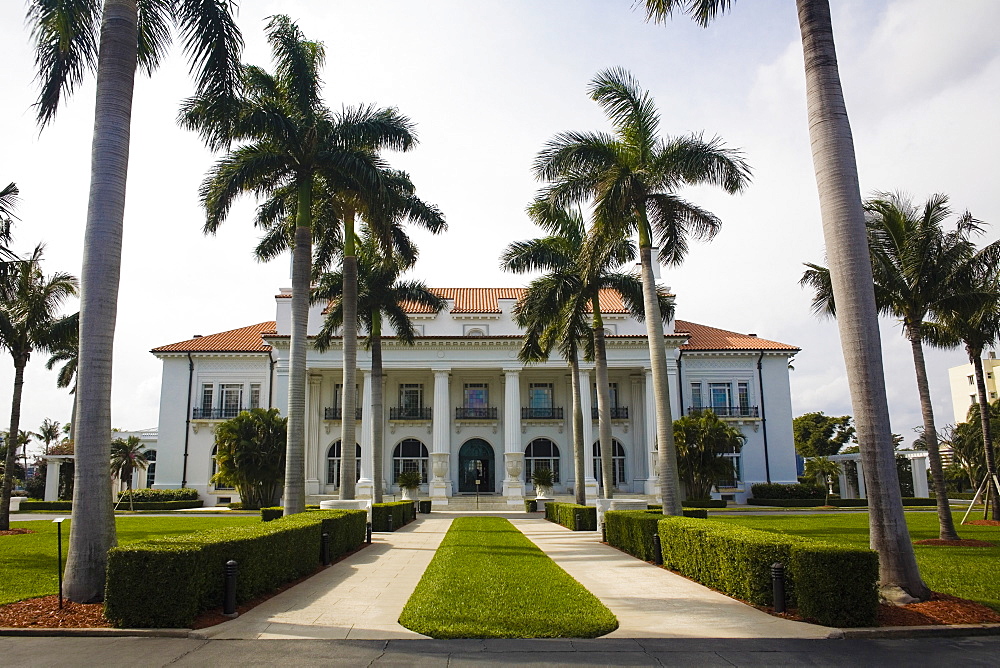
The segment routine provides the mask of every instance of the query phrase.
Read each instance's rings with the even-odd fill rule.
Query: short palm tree
[[[902,195],[880,193],[866,202],[867,230],[877,305],[881,313],[897,317],[911,346],[923,419],[924,444],[927,449],[934,491],[937,499],[940,539],[958,540],[952,516],[941,462],[922,344],[926,338],[925,321],[931,314],[965,304],[982,304],[980,294],[970,291],[968,281],[984,264],[995,263],[1000,243],[978,252],[969,236],[982,230],[979,223],[967,213],[960,217],[954,230],[945,232],[944,223],[951,213],[944,195],[934,195],[921,207],[915,206]],[[814,310],[819,313],[838,315],[828,268],[810,264],[801,281],[815,289]]]
[[[212,96],[202,95],[191,100],[182,113],[182,124],[201,133],[212,146],[220,143],[212,139],[222,137],[241,143],[215,164],[202,185],[202,198],[207,212],[206,233],[213,233],[226,217],[234,200],[243,193],[272,195],[282,190],[294,192],[295,241],[293,250],[287,453],[284,498],[284,514],[303,512],[305,501],[305,400],[307,333],[313,233],[312,197],[319,180],[330,193],[358,196],[374,203],[384,191],[384,167],[377,151],[384,149],[408,150],[414,143],[411,123],[395,110],[370,107],[347,108],[334,115],[322,103],[319,74],[326,57],[322,43],[307,40],[294,22],[282,15],[272,17],[266,30],[276,67],[275,75],[253,66],[244,66],[241,80],[243,92],[232,108],[218,109]],[[353,387],[356,361],[355,317],[345,320],[345,387]],[[346,250],[353,242],[354,209],[347,207],[341,210]],[[355,284],[356,266],[345,258],[345,275],[349,285]],[[354,442],[354,422],[344,420],[344,442]],[[354,413],[354,392],[344,392],[350,395],[349,415]]]
[[[720,481],[736,478],[736,471],[733,459],[725,454],[738,454],[747,439],[739,429],[724,422],[711,410],[684,416],[674,422],[675,441],[677,445],[679,473],[690,499],[709,499],[712,489]]]
[[[146,469],[149,463],[145,452],[145,446],[138,437],[133,435],[126,439],[118,438],[112,440],[111,445],[110,470],[113,477],[125,482],[129,497],[130,510],[134,509],[132,502],[132,476],[135,471]]]
[[[278,409],[255,408],[248,411],[242,411],[235,417],[220,423],[215,433],[217,472],[212,482],[236,487],[245,508],[256,509],[275,505],[282,487],[282,480],[285,470],[284,459],[286,455],[287,419],[280,417]]]
[[[652,265],[652,249],[659,246],[659,261],[678,266],[686,255],[689,238],[711,239],[721,226],[718,217],[678,197],[676,191],[684,185],[714,184],[733,194],[741,191],[750,183],[750,169],[738,152],[725,148],[718,138],[706,141],[700,136],[659,137],[659,116],[652,98],[625,70],[613,69],[598,74],[591,83],[590,95],[604,110],[614,127],[614,134],[570,132],[552,138],[535,159],[535,176],[550,183],[544,195],[558,207],[593,199],[597,234],[609,238],[638,234],[645,317],[656,405],[658,472],[664,515],[682,515],[676,452],[674,444],[665,346]]]
[[[31,27],[41,88],[36,109],[36,117],[42,127],[52,121],[63,98],[72,93],[90,71],[97,74],[90,194],[84,236],[81,303],[80,417],[77,429],[73,518],[66,570],[66,593],[76,603],[103,600],[107,550],[116,543],[108,472],[112,354],[117,308],[134,81],[137,68],[152,73],[166,56],[171,39],[171,23],[180,38],[199,94],[214,99],[217,107],[226,106],[238,84],[238,65],[243,42],[232,16],[233,4],[230,0],[106,0],[102,3],[91,0],[29,0],[27,22]]]
[[[796,0],[804,59],[809,133],[828,259],[842,316],[837,321],[853,405],[862,460],[868,473],[867,486],[872,547],[879,553],[881,593],[891,600],[906,600],[898,592],[926,601],[931,591],[921,579],[904,515],[897,474],[885,386],[877,309],[872,287],[870,259],[865,241],[865,225],[853,139],[841,82],[828,0]],[[704,28],[730,8],[733,0],[641,0],[649,20],[665,22],[675,10],[689,15]]]
[[[841,465],[837,462],[832,460],[827,457],[820,456],[811,458],[806,460],[804,468],[804,475],[815,479],[826,491],[824,505],[829,505],[829,498],[832,488],[832,480],[833,476],[838,476],[841,472]]]
[[[45,443],[45,454],[47,454],[51,444],[57,441],[61,438],[61,426],[59,422],[50,420],[49,418],[45,418],[37,433],[36,431],[34,435]]]
[[[20,434],[20,414],[25,368],[33,352],[48,350],[68,336],[67,318],[59,316],[58,311],[66,299],[77,294],[77,279],[66,273],[57,273],[46,277],[41,270],[42,247],[38,246],[30,258],[16,261],[0,287],[0,347],[10,353],[14,363],[14,379],[9,434]],[[13,467],[17,446],[8,448],[0,500],[0,531],[9,529],[9,504],[13,480]]]
[[[422,307],[436,313],[446,307],[446,301],[430,290],[419,280],[400,280],[400,274],[414,265],[416,258],[416,248],[407,244],[411,254],[407,257],[396,253],[385,257],[378,239],[369,233],[363,233],[357,245],[357,318],[359,327],[368,333],[363,343],[371,352],[372,432],[374,502],[382,503],[384,438],[383,428],[384,414],[383,383],[382,324],[384,318],[391,326],[396,340],[407,345],[413,345],[416,334],[406,308]],[[325,321],[315,341],[316,348],[323,351],[330,346],[335,335],[344,328],[344,275],[342,270],[323,274],[313,292],[313,300],[329,304]],[[352,460],[345,457],[342,462],[341,470],[355,471]],[[354,448],[342,447],[342,458],[347,451],[354,452]],[[351,419],[351,415],[343,414],[344,421]]]

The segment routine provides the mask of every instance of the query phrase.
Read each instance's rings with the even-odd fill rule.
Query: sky
[[[722,232],[710,243],[694,244],[683,267],[663,269],[663,281],[676,293],[678,318],[800,346],[791,375],[793,413],[850,414],[850,400],[836,324],[810,314],[810,294],[797,285],[805,262],[824,262],[818,202],[808,138],[801,45],[793,0],[739,1],[707,30],[681,15],[664,25],[647,24],[631,0],[372,0],[366,2],[283,0],[243,2],[237,20],[246,41],[245,62],[270,67],[270,52],[264,37],[265,18],[281,11],[296,20],[307,37],[325,43],[324,93],[331,108],[364,104],[396,107],[416,123],[420,144],[407,154],[386,154],[390,164],[409,172],[420,196],[442,208],[450,229],[439,237],[414,231],[422,255],[414,274],[434,287],[519,286],[528,279],[500,271],[497,257],[509,242],[539,235],[523,212],[539,186],[530,173],[533,157],[559,131],[608,131],[607,119],[586,93],[588,81],[605,68],[624,67],[656,98],[664,135],[703,133],[742,151],[753,170],[753,185],[736,197],[708,187],[687,188],[682,195],[722,217]],[[148,350],[157,346],[274,319],[274,293],[290,284],[288,257],[261,265],[251,255],[260,233],[252,227],[253,199],[241,200],[215,236],[205,236],[197,187],[217,156],[175,123],[179,102],[193,92],[181,48],[177,44],[154,77],[136,77],[112,399],[112,425],[127,430],[157,425],[161,364]],[[834,0],[832,10],[840,70],[853,131],[863,194],[901,190],[921,202],[936,192],[947,193],[957,214],[967,209],[986,223],[1000,224],[993,156],[999,154],[1000,46],[993,31],[1000,22],[1000,4],[989,0]],[[24,4],[9,0],[0,4],[0,124],[4,131],[0,183],[16,182],[22,192],[14,248],[26,252],[38,242],[46,243],[46,271],[80,272],[88,190],[94,95],[93,78],[81,85],[46,129],[38,130],[32,106],[38,94]],[[909,442],[921,421],[910,348],[895,321],[885,319],[881,327],[892,428]],[[45,417],[64,422],[70,418],[72,399],[45,367],[46,354],[35,354],[26,372],[21,429],[37,430]],[[952,421],[946,368],[967,362],[962,351],[927,351],[927,362],[938,425]],[[0,362],[0,425],[8,426],[14,366],[8,354]],[[983,237],[984,244],[999,236],[994,226]]]

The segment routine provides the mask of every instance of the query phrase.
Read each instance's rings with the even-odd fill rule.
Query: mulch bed
[[[946,594],[933,592],[930,601],[899,606],[884,604],[880,605],[878,615],[878,626],[907,626],[930,625],[967,624],[1000,623],[1000,613],[978,603]]]
[[[993,547],[994,543],[979,540],[969,539],[948,540],[944,539],[924,539],[923,540],[913,541],[915,545],[951,546],[976,547]]]
[[[72,602],[67,599],[63,600],[63,608],[59,609],[59,598],[56,594],[44,597],[29,599],[0,606],[0,627],[29,628],[95,628],[99,627],[110,628],[112,624],[103,617],[103,603],[81,604]]]
[[[964,523],[964,524],[982,526],[1000,526],[1000,521],[994,520],[972,520]]]
[[[28,529],[20,528],[15,528],[17,529],[12,529],[0,531],[0,536],[11,535],[20,535],[27,534],[36,533],[36,531]]]

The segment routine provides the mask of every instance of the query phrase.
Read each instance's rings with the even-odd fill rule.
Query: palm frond
[[[599,73],[592,81],[589,88],[590,97],[601,106],[615,127],[617,133],[628,147],[641,156],[647,156],[652,151],[659,127],[659,116],[653,99],[649,92],[642,89],[634,77],[625,68],[612,68]]]
[[[724,13],[730,9],[732,0],[635,0],[635,4],[642,4],[645,10],[647,22],[651,20],[657,23],[664,23],[670,18],[675,10],[690,15],[701,27],[706,27],[720,14]]]
[[[836,317],[836,309],[830,273],[828,268],[810,263],[804,263],[807,268],[799,282],[801,287],[811,287],[814,292],[811,309],[815,315]]]
[[[170,24],[172,16],[173,0],[137,0],[138,64],[140,69],[151,75],[159,65],[166,54],[171,42]]]
[[[63,97],[71,95],[82,80],[85,73],[96,69],[102,3],[97,0],[82,0],[70,2],[59,0],[29,0],[27,22],[31,27],[31,34],[35,49],[36,78],[41,88],[36,104],[36,120],[42,128],[53,119]]]

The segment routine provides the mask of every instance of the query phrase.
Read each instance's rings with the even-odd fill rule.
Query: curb
[[[72,628],[2,627],[0,631],[0,636],[17,637],[153,637],[188,638],[191,629],[129,629],[107,628]]]
[[[938,625],[854,628],[841,629],[842,637],[846,639],[884,639],[925,638],[971,636],[983,636],[1000,635],[1000,624],[965,624],[961,625]]]

